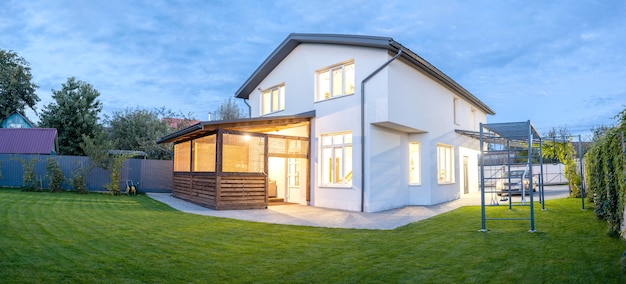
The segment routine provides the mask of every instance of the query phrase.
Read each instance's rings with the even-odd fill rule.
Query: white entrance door
[[[298,203],[300,202],[301,188],[303,175],[302,177],[301,173],[302,163],[302,159],[294,158],[287,158],[287,189],[285,201],[287,202]]]

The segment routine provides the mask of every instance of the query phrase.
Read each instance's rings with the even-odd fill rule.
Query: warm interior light
[[[248,135],[244,135],[243,139],[244,137],[244,141],[246,141],[246,142],[250,140],[250,136]]]

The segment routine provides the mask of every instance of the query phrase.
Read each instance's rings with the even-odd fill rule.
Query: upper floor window
[[[460,117],[459,112],[460,108],[459,107],[460,101],[458,98],[454,98],[453,101],[453,116],[454,124],[456,125],[460,125]]]
[[[322,185],[329,185],[350,186],[352,183],[352,136],[351,132],[346,133],[340,133],[321,135],[322,149],[321,157]]]
[[[319,101],[344,95],[354,94],[355,88],[354,61],[347,62],[327,68],[316,71],[316,100]]]
[[[285,106],[285,85],[283,84],[262,91],[261,98],[261,114],[263,115],[279,111],[284,110]]]

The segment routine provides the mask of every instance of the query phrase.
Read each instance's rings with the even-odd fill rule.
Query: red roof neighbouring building
[[[49,155],[58,153],[57,130],[53,128],[0,128],[0,154],[44,154]]]

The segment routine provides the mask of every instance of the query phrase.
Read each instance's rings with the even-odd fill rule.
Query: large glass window
[[[193,142],[193,149],[194,153],[193,158],[193,171],[198,172],[215,172],[216,154],[216,134],[211,135],[196,139]]]
[[[410,142],[409,145],[409,183],[415,185],[421,184],[421,163],[420,142]]]
[[[265,138],[261,136],[253,136],[237,134],[223,134],[223,141],[222,166],[222,172],[265,172]]]
[[[355,88],[355,83],[354,62],[349,62],[347,63],[341,64],[317,71],[316,76],[316,100],[318,101],[349,94],[354,94]]]
[[[322,185],[341,185],[343,186],[352,184],[352,133],[339,133],[335,134],[321,135],[322,147],[321,159],[322,161]]]
[[[440,144],[437,147],[437,165],[438,173],[437,171],[438,179],[438,184],[454,183],[454,158],[453,147],[448,145]]]
[[[174,145],[174,172],[189,172],[191,164],[190,162],[191,156],[191,144],[190,140],[185,142],[179,143]]]
[[[262,115],[284,110],[285,106],[285,85],[279,85],[281,86],[276,86],[263,91],[261,97]]]

